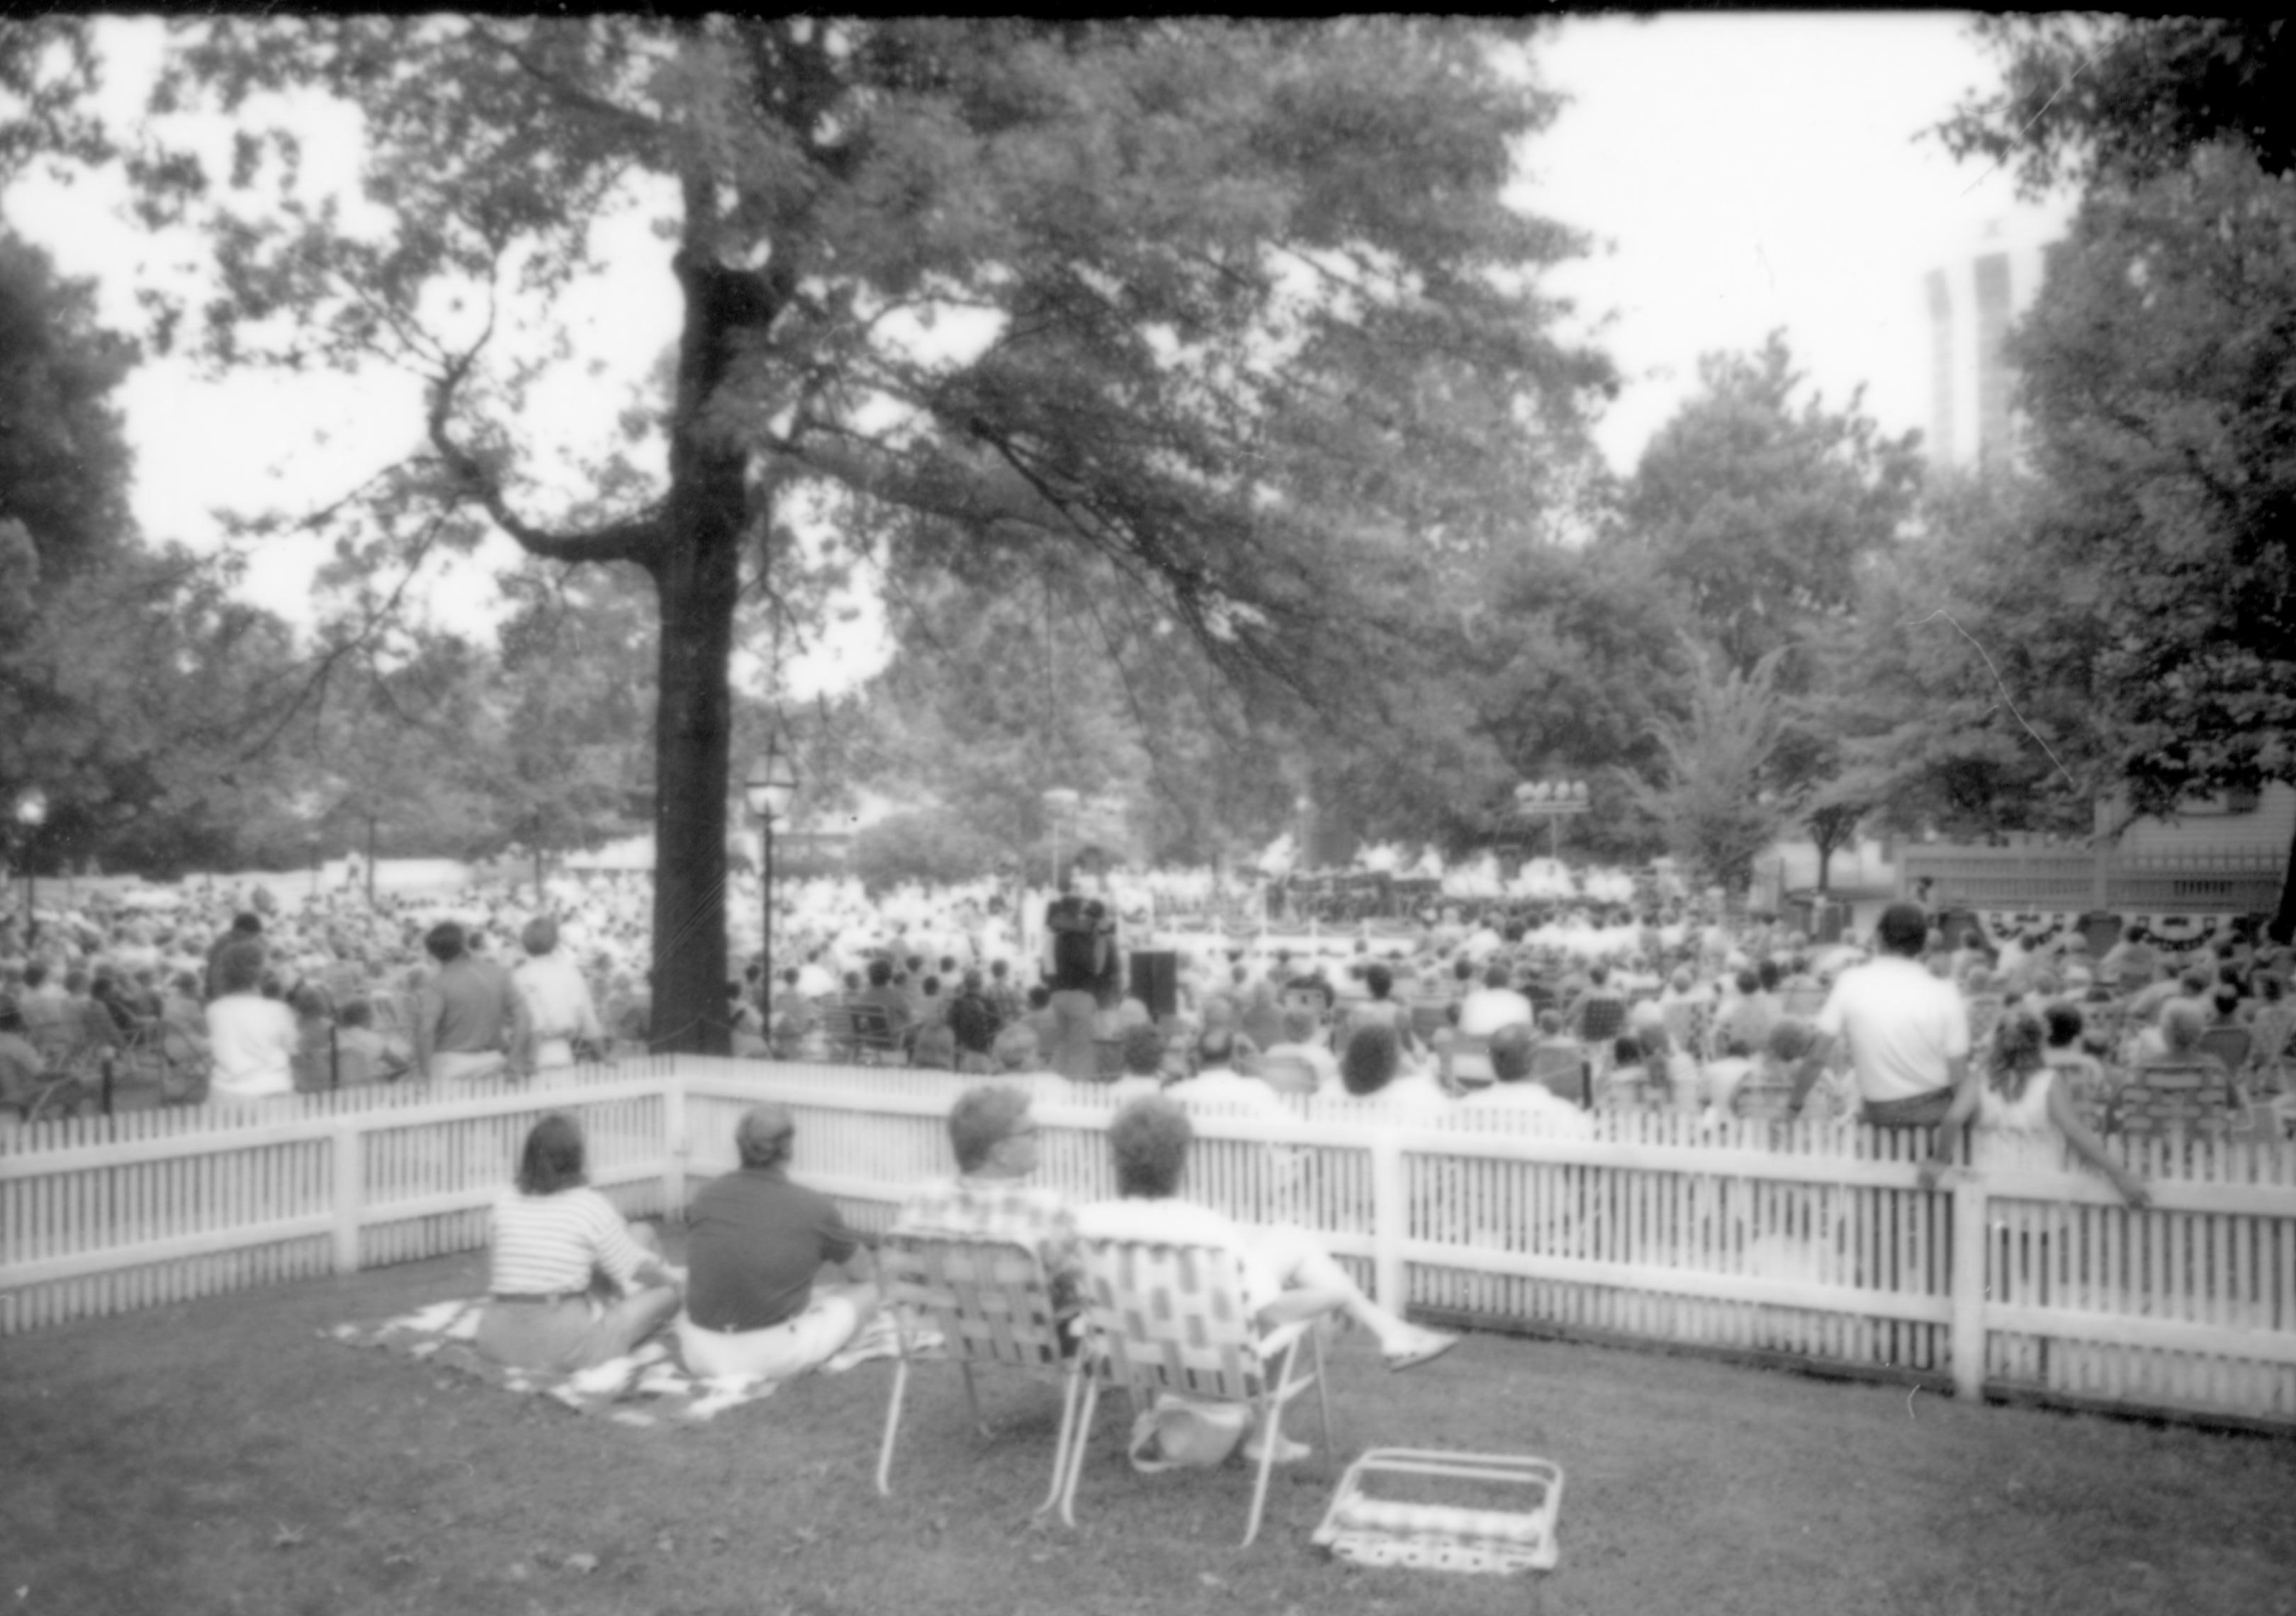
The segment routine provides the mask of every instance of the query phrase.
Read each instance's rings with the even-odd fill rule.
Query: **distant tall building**
[[[1988,226],[1980,242],[1925,275],[1924,290],[1931,332],[1931,420],[1927,447],[1933,464],[1972,469],[2012,462],[2017,454],[2016,372],[2006,353],[2006,339],[2014,322],[2029,309],[2038,291],[2053,242],[2012,241],[1998,226]]]

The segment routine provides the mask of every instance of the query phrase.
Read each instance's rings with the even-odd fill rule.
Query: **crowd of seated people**
[[[1847,1043],[1817,1034],[1834,980],[1869,951],[1846,943],[1817,948],[1785,927],[1758,923],[1733,927],[1643,916],[1643,946],[1610,959],[1588,959],[1555,947],[1521,920],[1486,915],[1399,938],[1358,939],[1345,957],[1302,957],[1238,946],[1182,958],[1177,1005],[1157,1018],[1138,999],[1103,997],[1096,1028],[1103,1081],[1125,1070],[1125,1031],[1152,1025],[1161,1044],[1156,1075],[1182,1103],[1267,1112],[1267,1099],[1303,1094],[1365,1099],[1423,1114],[1497,1104],[1550,1116],[1639,1109],[1679,1111],[1705,1120],[1867,1117]],[[2220,1070],[2230,1113],[2256,1137],[2278,1136],[2296,1116],[2284,1068],[2296,1038],[2296,1003],[2285,990],[2285,957],[2243,931],[2180,953],[2130,937],[2096,961],[2082,935],[2022,934],[1999,948],[1974,928],[1949,937],[1934,924],[1913,957],[1956,996],[1965,1031],[1961,1070],[1981,1074],[1995,1033],[2013,1016],[2030,1016],[2074,1112],[2096,1134],[2142,1125],[2122,1097],[2165,1073]],[[967,1052],[914,1062],[972,1073],[1047,1074],[1046,1029],[983,999]],[[908,1018],[924,1016],[923,959],[877,962],[873,992],[888,1003],[906,993]],[[795,1026],[819,1013],[792,992],[777,997]],[[1535,1107],[1516,1097],[1537,1092],[1557,1104]]]
[[[1775,920],[1729,921],[1696,900],[1589,902],[1505,897],[1448,904],[1412,923],[1302,946],[1217,935],[1182,939],[1175,1003],[1154,1013],[1136,996],[1103,988],[1093,1011],[1091,1082],[1124,1073],[1127,1034],[1148,1025],[1160,1037],[1160,1079],[1173,1084],[1226,1074],[1292,1095],[1428,1095],[1453,1103],[1523,1081],[1579,1110],[1669,1109],[1711,1119],[1784,1115],[1797,1065],[1816,1044],[1825,1069],[1803,1097],[1818,1115],[1858,1115],[1858,1097],[1841,1041],[1813,1038],[1834,980],[1862,951],[1811,942]],[[476,888],[430,906],[332,890],[292,904],[253,902],[238,889],[194,898],[164,915],[107,909],[93,900],[26,936],[20,917],[0,915],[0,990],[45,1062],[110,1054],[123,1072],[167,1031],[168,1049],[213,1061],[210,1016],[222,958],[237,944],[261,950],[252,997],[279,1003],[294,1026],[291,1090],[407,1076],[416,1062],[413,1023],[440,966],[423,944],[444,905],[465,916],[469,954],[525,972],[544,959],[594,1006],[587,1021],[546,1028],[559,1061],[645,1041],[647,888],[625,882],[557,896],[552,934],[535,947],[531,892]],[[2203,946],[2177,947],[2132,927],[2094,957],[2083,935],[2030,930],[1997,943],[1977,926],[1929,934],[1919,961],[1957,990],[1972,1052],[2014,1010],[2040,1017],[2050,1062],[2072,1071],[2066,1091],[2097,1129],[2141,1125],[2145,1108],[2120,1103],[2132,1087],[2220,1068],[2233,1111],[2266,1133],[2296,1120],[2284,1070],[2296,1026],[2284,957],[2242,927]],[[822,1062],[865,1057],[973,1076],[1049,1072],[1062,1033],[1046,965],[1006,946],[995,896],[903,890],[871,902],[849,882],[790,906],[770,984],[754,958],[726,992],[735,1053]],[[853,1008],[869,1007],[879,1046],[861,1048]],[[1368,1041],[1349,1082],[1348,1051]]]

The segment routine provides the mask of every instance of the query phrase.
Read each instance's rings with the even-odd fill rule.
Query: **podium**
[[[1128,990],[1132,996],[1140,999],[1160,1025],[1177,1012],[1177,952],[1171,950],[1133,950],[1129,956]]]

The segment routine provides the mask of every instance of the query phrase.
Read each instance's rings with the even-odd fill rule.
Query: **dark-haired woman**
[[[1403,1062],[1398,1029],[1390,1024],[1376,1023],[1354,1028],[1339,1059],[1342,1092],[1354,1098],[1375,1098],[1389,1112],[1418,1113],[1448,1112],[1452,1098],[1433,1075]]]
[[[554,1113],[537,1121],[526,1140],[514,1189],[505,1192],[491,1210],[491,1296],[480,1319],[476,1345],[482,1354],[509,1366],[545,1371],[579,1370],[626,1355],[675,1315],[682,1300],[677,1281],[661,1259],[658,1239],[649,1227],[627,1226],[610,1202],[586,1184],[584,1139],[578,1124],[571,1117]]]

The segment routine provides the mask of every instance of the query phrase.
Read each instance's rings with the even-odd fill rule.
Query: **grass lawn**
[[[871,1482],[891,1366],[807,1380],[699,1428],[626,1429],[315,1333],[483,1287],[477,1254],[224,1298],[0,1341],[0,1612],[608,1613],[617,1616],[852,1616],[878,1612],[1064,1616],[1155,1612],[1802,1613],[2296,1612],[2296,1441],[1999,1407],[1664,1356],[1477,1336],[1433,1366],[1390,1376],[1359,1335],[1341,1339],[1332,1360],[1342,1457],[1375,1443],[1536,1453],[1566,1468],[1559,1570],[1527,1579],[1356,1570],[1331,1563],[1307,1543],[1340,1468],[1322,1455],[1277,1479],[1260,1542],[1240,1552],[1248,1472],[1136,1477],[1120,1459],[1120,1400],[1104,1412],[1080,1487],[1077,1530],[1030,1519],[1048,1478],[1058,1397],[1050,1384],[1006,1374],[984,1382],[995,1437],[971,1429],[955,1370],[931,1366],[914,1383],[890,1501]]]

